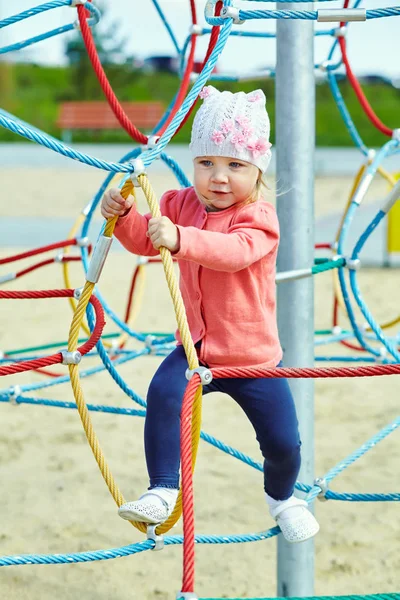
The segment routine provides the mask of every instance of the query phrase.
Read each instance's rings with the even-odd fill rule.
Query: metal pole
[[[315,90],[313,50],[313,21],[279,19],[277,23],[276,119],[277,193],[277,209],[281,231],[281,239],[277,266],[279,271],[311,268],[313,263],[314,247],[314,216],[313,211],[314,185],[315,109]],[[278,290],[278,323],[281,343],[284,351],[284,366],[312,366],[314,357],[314,290],[312,277],[280,283]],[[278,540],[278,596],[311,596],[314,592],[314,541],[310,540],[299,544],[288,544],[280,534]],[[302,464],[299,478],[301,482],[311,484],[314,479],[314,416],[313,379],[289,380],[296,404],[302,442]],[[292,3],[278,4],[280,10],[293,9]],[[313,2],[301,5],[301,10],[313,10]]]

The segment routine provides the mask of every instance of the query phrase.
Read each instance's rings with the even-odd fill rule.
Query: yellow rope
[[[133,298],[133,303],[130,315],[127,323],[130,327],[135,322],[138,313],[140,309],[144,291],[146,270],[145,270],[144,266],[140,265],[137,277],[137,290]],[[111,343],[104,340],[103,345],[107,348],[118,347],[126,343],[126,342],[130,337],[128,333],[124,332]],[[74,239],[80,227],[85,219],[85,215],[81,212],[68,234],[67,239]],[[73,287],[70,278],[70,266],[68,262],[64,262],[62,265],[65,287],[69,289]],[[90,337],[90,330],[83,319],[81,326],[86,335]],[[76,307],[76,302],[74,298],[70,297],[68,300],[74,313]],[[62,253],[66,256],[70,253],[71,247],[66,247]],[[109,186],[109,188],[116,178],[115,176]],[[134,193],[133,194],[136,201]]]
[[[117,505],[121,506],[125,500],[114,479],[103,454],[86,405],[80,383],[78,365],[69,365],[70,378],[79,413],[87,438],[104,479]],[[173,303],[178,326],[188,361],[189,369],[196,369],[199,365],[196,352],[190,332],[183,302],[174,270],[171,254],[168,249],[161,247],[160,252],[168,285]],[[77,347],[79,333],[88,303],[95,285],[87,280],[75,310],[69,333],[68,351],[72,353]],[[200,436],[202,387],[200,385],[196,392],[192,416],[192,465],[194,469]],[[148,181],[147,176],[141,175],[138,179],[147,199],[153,217],[162,216],[153,190]],[[157,527],[157,533],[162,534],[168,531],[178,520],[182,511],[181,490],[173,512],[166,522]],[[111,237],[118,217],[107,220],[104,232],[104,237]],[[133,184],[129,181],[123,186],[121,193],[125,198],[133,191]],[[143,532],[147,531],[146,523],[130,522],[138,529]]]
[[[335,242],[338,242],[345,218],[360,182],[370,161],[366,164],[362,165],[355,177],[351,191],[336,234]],[[338,302],[338,306],[342,311],[342,312],[347,314],[346,308],[343,297],[339,279],[338,271],[335,268],[332,272],[333,278],[334,293]],[[382,167],[378,167],[378,172],[389,184],[392,187],[396,184],[396,179]],[[399,316],[390,321],[386,322],[379,326],[383,329],[389,328],[400,322],[400,314]],[[365,331],[372,331],[369,326]]]

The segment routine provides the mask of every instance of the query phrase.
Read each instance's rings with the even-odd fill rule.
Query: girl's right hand
[[[125,200],[120,193],[120,190],[115,188],[110,188],[104,195],[101,204],[101,213],[103,217],[107,219],[112,218],[116,216],[122,216],[128,213],[133,204],[133,198],[134,197],[130,196]]]

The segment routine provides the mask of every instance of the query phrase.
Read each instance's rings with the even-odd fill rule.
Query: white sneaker
[[[319,530],[319,525],[313,514],[308,509],[308,505],[306,501],[299,499],[292,495],[290,498],[281,502],[276,502],[274,507],[270,506],[270,514],[276,521],[279,526],[284,537],[289,543],[299,543],[311,538],[317,534]]]
[[[179,490],[166,488],[155,488],[143,494],[137,501],[124,503],[118,510],[118,513],[121,518],[131,521],[137,521],[152,524],[160,524],[167,520],[171,514],[175,505]]]

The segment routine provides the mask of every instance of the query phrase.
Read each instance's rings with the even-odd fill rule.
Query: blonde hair
[[[259,176],[257,180],[253,190],[249,197],[241,203],[241,207],[242,206],[255,202],[259,200],[263,189],[269,190],[269,188],[267,184],[263,178],[263,175],[260,170]]]

